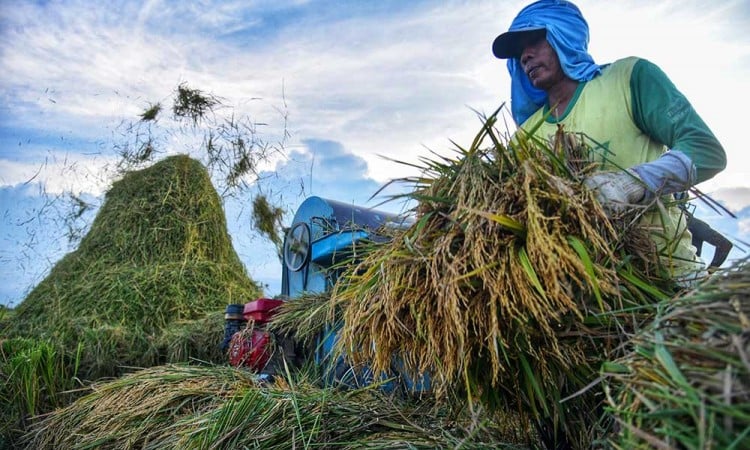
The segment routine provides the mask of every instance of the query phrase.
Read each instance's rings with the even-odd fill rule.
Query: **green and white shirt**
[[[655,160],[669,149],[679,150],[688,156],[696,166],[697,182],[705,181],[724,169],[726,162],[725,152],[716,138],[685,97],[656,65],[644,59],[629,57],[603,67],[601,75],[587,82],[581,82],[563,114],[556,118],[549,114],[549,105],[545,105],[520,126],[527,131],[538,126],[534,134],[540,138],[546,139],[554,135],[560,124],[566,132],[584,134],[595,147],[593,153],[602,170],[618,170]],[[665,216],[656,211],[645,214],[641,224],[650,228],[663,260],[677,279],[697,269],[695,262],[699,261],[692,246],[690,233],[686,229],[686,221],[678,207],[669,207]]]

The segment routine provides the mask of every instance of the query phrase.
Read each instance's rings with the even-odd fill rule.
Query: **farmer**
[[[506,59],[511,78],[511,113],[518,126],[544,139],[554,136],[559,124],[567,132],[585,136],[593,146],[594,158],[599,170],[584,180],[585,185],[594,190],[605,211],[613,218],[636,207],[643,212],[640,223],[654,230],[652,237],[672,278],[682,287],[692,286],[706,274],[705,266],[697,256],[681,210],[672,199],[671,194],[683,191],[716,175],[727,166],[725,152],[716,138],[685,97],[656,64],[640,58],[629,57],[604,65],[598,65],[588,53],[589,32],[587,22],[573,2],[560,0],[541,0],[526,6],[514,19],[508,31],[499,35],[493,42],[492,51],[497,58]],[[660,201],[664,208],[655,207]]]

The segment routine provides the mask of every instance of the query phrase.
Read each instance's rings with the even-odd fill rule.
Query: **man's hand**
[[[619,172],[611,171],[598,172],[584,179],[583,183],[590,189],[595,191],[597,199],[602,206],[609,217],[619,216],[624,213],[634,205],[641,203],[645,199],[646,190],[643,183],[635,172],[628,170]]]

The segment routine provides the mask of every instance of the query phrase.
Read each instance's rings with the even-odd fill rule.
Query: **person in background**
[[[491,48],[495,56],[506,60],[511,79],[511,115],[520,128],[542,139],[552,138],[560,125],[567,132],[584,136],[594,144],[593,161],[599,169],[583,181],[593,191],[611,218],[634,208],[643,210],[639,223],[655,231],[651,235],[660,253],[660,260],[680,287],[692,287],[706,275],[705,266],[695,252],[685,216],[671,196],[711,178],[726,167],[726,154],[720,143],[686,98],[659,67],[647,60],[636,57],[627,57],[608,64],[597,64],[588,52],[589,32],[588,25],[579,8],[568,0],[541,0],[530,4],[520,11],[507,31],[496,37]],[[661,201],[663,208],[652,206]]]
[[[687,225],[692,237],[692,244],[696,249],[696,256],[701,257],[704,241],[713,246],[715,250],[711,261],[708,265],[708,273],[716,272],[725,261],[733,247],[731,241],[714,229],[707,223],[695,217],[694,210],[696,208],[689,203],[689,192],[675,193],[674,196],[687,218]]]
[[[733,247],[731,241],[714,229],[707,223],[697,218],[688,211],[684,211],[688,217],[688,228],[692,235],[692,244],[696,249],[696,253],[700,258],[702,251],[703,243],[706,242],[713,246],[715,249],[712,259],[708,266],[708,271],[712,272],[718,269],[725,261]]]

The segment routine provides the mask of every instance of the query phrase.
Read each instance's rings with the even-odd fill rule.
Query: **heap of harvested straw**
[[[415,202],[416,222],[406,230],[394,234],[389,242],[373,246],[357,264],[350,266],[333,289],[332,302],[342,311],[343,321],[339,350],[355,364],[368,364],[377,372],[389,373],[397,356],[413,380],[427,372],[437,397],[461,391],[470,398],[481,397],[493,404],[514,409],[537,421],[548,419],[579,442],[590,440],[589,427],[598,421],[602,396],[591,391],[565,403],[560,402],[596,379],[601,361],[608,359],[642,318],[637,308],[665,297],[661,291],[638,280],[636,267],[647,267],[657,260],[656,253],[638,252],[648,260],[624,259],[624,243],[644,239],[638,228],[628,228],[628,235],[612,226],[590,191],[583,188],[579,177],[585,172],[585,146],[561,132],[551,145],[521,136],[511,144],[504,144],[493,127],[495,116],[487,121],[469,149],[458,148],[455,158],[423,159],[422,177],[403,179],[416,187],[407,197]]]
[[[481,421],[463,411],[436,410],[429,404],[409,404],[384,396],[375,388],[344,391],[315,387],[301,375],[297,374],[295,382],[279,378],[276,383],[267,385],[245,371],[227,367],[204,367],[173,365],[147,369],[95,387],[92,393],[49,415],[26,436],[26,447],[38,449],[79,448],[122,449],[183,449],[206,448],[224,449],[253,448],[271,449],[312,448],[361,449],[409,448],[420,449],[453,448],[481,449],[492,448],[523,448],[513,442],[527,442],[531,438],[502,430],[519,430],[517,420],[510,416],[488,415]]]
[[[612,439],[614,446],[624,449],[750,449],[750,260],[746,259],[684,297],[658,305],[658,313],[650,325],[631,340],[632,348],[627,355],[606,366],[608,403],[621,430]]]
[[[227,303],[242,303],[258,296],[260,289],[248,276],[231,243],[221,202],[204,167],[198,162],[186,156],[173,156],[165,159],[146,169],[130,172],[113,185],[90,229],[77,250],[65,256],[16,308],[14,319],[3,324],[7,336],[48,338],[74,350],[79,342],[85,343],[79,376],[89,379],[119,374],[121,366],[150,366],[170,360],[183,360],[189,356],[212,359],[220,358],[217,345],[208,345],[204,339],[221,342],[221,313]],[[183,330],[193,330],[193,334],[186,334]]]

